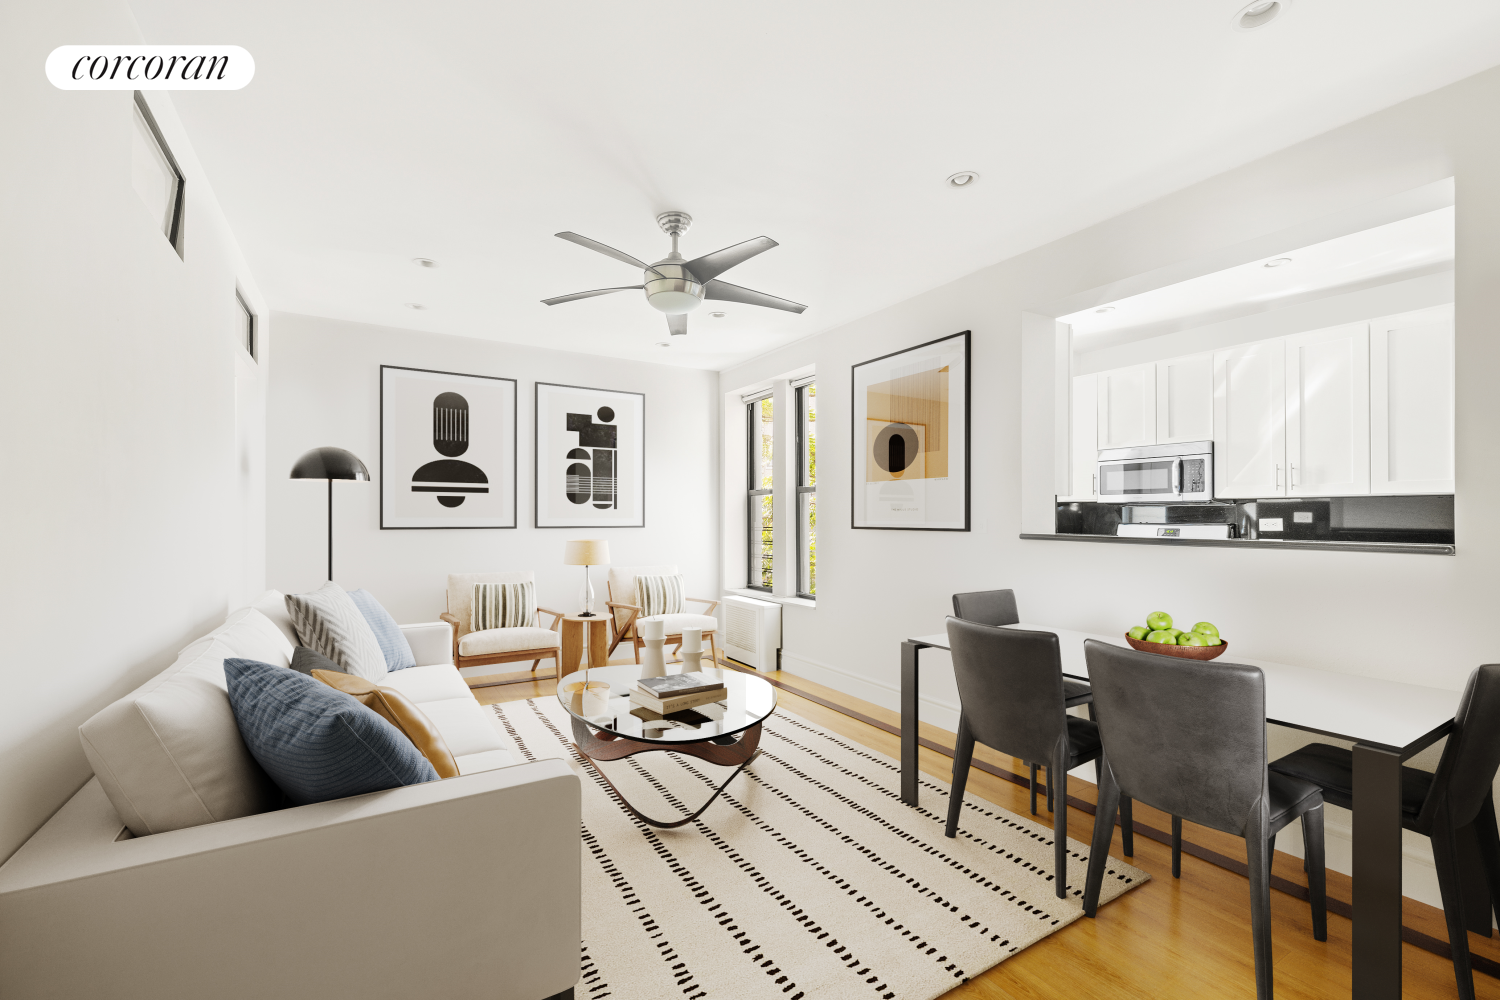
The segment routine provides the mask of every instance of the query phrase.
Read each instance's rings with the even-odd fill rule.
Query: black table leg
[[[915,807],[918,803],[918,750],[919,746],[918,729],[918,652],[923,646],[908,639],[902,643],[900,691],[901,711],[901,750],[900,755],[901,771],[901,799],[903,803]]]
[[[1400,1000],[1402,985],[1401,930],[1402,924],[1401,756],[1397,750],[1357,743],[1353,750],[1353,887],[1352,996],[1357,1000]]]

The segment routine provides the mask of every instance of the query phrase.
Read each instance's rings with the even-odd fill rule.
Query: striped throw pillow
[[[533,582],[528,581],[523,583],[477,583],[473,585],[471,608],[471,629],[475,632],[499,628],[530,627],[534,625],[537,612]]]
[[[637,604],[641,609],[640,617],[651,617],[659,615],[683,613],[683,577],[679,575],[641,576],[636,577]]]

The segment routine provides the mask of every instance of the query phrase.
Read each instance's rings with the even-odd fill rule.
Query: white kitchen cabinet
[[[1281,338],[1213,352],[1214,404],[1215,496],[1223,499],[1285,496],[1285,348]]]
[[[1213,437],[1213,354],[1209,352],[1156,362],[1156,441],[1160,444],[1208,440]]]
[[[1090,374],[1073,377],[1071,387],[1070,414],[1070,495],[1058,499],[1065,501],[1092,501],[1096,499],[1096,484],[1098,427],[1097,416],[1097,375]]]
[[[1453,306],[1448,305],[1376,320],[1370,324],[1370,493],[1383,494],[1454,493],[1454,451],[1455,370]]]
[[[1285,379],[1286,495],[1290,496],[1364,495],[1370,492],[1369,324],[1361,322],[1284,337],[1286,374]]]
[[[1156,364],[1152,362],[1097,374],[1097,448],[1102,449],[1151,445],[1156,443]]]

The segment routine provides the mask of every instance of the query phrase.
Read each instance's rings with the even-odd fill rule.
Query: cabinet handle
[[[1281,464],[1277,463],[1275,466],[1275,489],[1281,489]]]
[[[1091,495],[1097,497],[1098,493],[1097,482],[1098,477],[1096,472],[1092,477],[1092,486]]]
[[[1289,485],[1294,488],[1298,485],[1297,478],[1297,468],[1295,464],[1291,464],[1289,467],[1290,473]]]

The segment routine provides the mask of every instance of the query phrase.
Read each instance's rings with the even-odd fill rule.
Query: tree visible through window
[[[798,592],[800,596],[815,597],[816,593],[817,525],[816,460],[816,387],[814,382],[797,387],[799,473],[797,487],[798,521]]]
[[[774,406],[772,398],[767,397],[747,404],[749,430],[749,465],[748,474],[749,496],[749,587],[769,591],[772,587],[774,512],[773,502]]]

